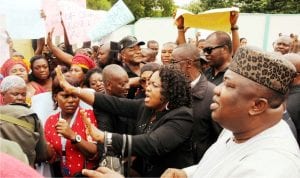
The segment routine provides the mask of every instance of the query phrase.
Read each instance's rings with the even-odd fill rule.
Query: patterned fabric
[[[78,65],[83,68],[88,69],[92,69],[96,67],[96,65],[94,61],[92,59],[85,55],[80,54],[76,54],[73,58],[72,60],[72,64]]]
[[[65,169],[68,169],[69,175],[63,175],[67,177],[72,176],[76,173],[81,172],[82,169],[85,168],[91,169],[95,166],[95,162],[92,161],[85,158],[84,154],[80,152],[75,145],[71,144],[71,140],[67,140],[66,147],[66,162],[61,165],[62,173],[66,173]],[[56,131],[55,126],[58,121],[60,113],[58,111],[58,113],[50,116],[47,120],[45,124],[45,135],[46,139],[53,147],[60,159],[61,157],[62,159],[62,149],[61,136],[58,135]],[[92,141],[90,136],[88,135],[81,117],[81,114],[77,114],[74,123],[71,128],[75,132],[81,136],[83,140]],[[92,110],[86,110],[88,116],[93,124],[96,125],[96,120]],[[86,166],[85,165],[85,161],[88,161],[87,162]]]
[[[268,53],[261,50],[255,47],[248,46],[244,47],[238,49],[230,66],[229,65],[229,69],[247,78],[267,87],[281,93],[282,94],[286,94],[289,88],[289,86],[293,79],[296,74],[295,67],[289,62],[280,56],[272,53]]]
[[[1,68],[1,73],[3,76],[4,77],[8,76],[8,74],[9,70],[15,65],[18,64],[22,65],[26,70],[28,74],[29,71],[29,68],[24,61],[25,60],[17,59],[9,59],[5,61]]]

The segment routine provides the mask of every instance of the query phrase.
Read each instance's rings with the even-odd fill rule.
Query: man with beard
[[[119,44],[116,42],[110,41],[105,43],[99,47],[97,55],[97,63],[98,67],[103,69],[108,65],[112,64],[116,64],[121,65],[121,63],[118,56],[119,52]]]
[[[132,36],[126,36],[119,42],[120,48],[120,54],[121,60],[123,64],[123,67],[126,71],[130,79],[130,87],[127,98],[131,98],[130,99],[134,98],[136,92],[139,87],[139,78],[141,70],[143,59],[140,46],[145,44],[145,42],[141,41],[137,41],[136,37]]]

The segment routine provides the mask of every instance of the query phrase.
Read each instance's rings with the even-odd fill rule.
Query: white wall
[[[238,21],[240,37],[246,37],[248,40],[248,44],[257,46],[269,51],[273,50],[272,46],[272,42],[278,37],[278,33],[282,32],[284,34],[288,35],[292,33],[300,35],[300,14],[255,14],[241,13]],[[112,34],[105,38],[105,40],[110,40],[117,41],[121,40],[124,36],[128,35],[132,35],[136,36],[140,40],[147,41],[152,39],[156,40],[162,45],[163,43],[176,40],[177,32],[176,27],[173,23],[173,20],[170,16],[165,18],[143,18],[138,21],[133,25],[125,26],[114,32]],[[189,29],[186,34],[186,37],[194,37],[196,31],[200,31],[203,36],[200,38],[205,38],[211,31],[204,30],[200,29]]]

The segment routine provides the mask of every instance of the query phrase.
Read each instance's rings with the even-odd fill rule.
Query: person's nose
[[[24,101],[25,100],[25,96],[21,94],[19,94],[16,96],[16,100],[19,101]]]
[[[47,68],[46,67],[42,67],[41,66],[40,71],[43,72],[47,71]]]
[[[96,86],[103,86],[104,85],[103,81],[97,81],[96,84]]]
[[[23,72],[21,70],[17,70],[16,73],[16,75],[21,75]]]
[[[214,89],[214,94],[218,96],[220,96],[221,89],[223,86],[223,81],[221,84],[217,85]]]
[[[67,98],[67,102],[72,103],[75,101],[76,97],[74,96],[68,96]]]
[[[130,86],[129,83],[130,82],[126,83],[124,88],[127,90],[129,90]]]

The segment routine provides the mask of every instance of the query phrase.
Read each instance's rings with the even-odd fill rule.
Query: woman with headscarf
[[[34,163],[39,163],[48,159],[52,153],[50,147],[47,146],[46,141],[44,136],[43,127],[40,120],[36,114],[30,109],[28,107],[25,102],[26,98],[26,91],[27,89],[25,81],[20,77],[15,75],[11,75],[4,78],[0,85],[0,93],[3,100],[3,104],[0,108],[0,133],[1,137],[10,140],[17,142],[21,147],[27,156],[30,166],[34,167]]]
[[[23,78],[26,83],[27,88],[26,99],[26,103],[30,105],[31,103],[31,97],[34,95],[45,92],[45,89],[39,85],[33,85],[29,82],[28,77],[29,72],[29,68],[25,63],[23,60],[17,59],[8,59],[3,65],[1,69],[1,72],[3,76],[4,77],[12,75],[16,75],[22,78]]]
[[[71,77],[76,78],[80,84],[80,86],[83,86],[85,77],[85,74],[90,70],[96,67],[96,65],[94,61],[92,59],[85,55],[81,54],[76,54],[72,59],[72,60],[69,72]]]

